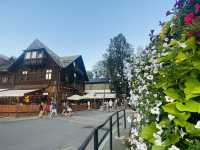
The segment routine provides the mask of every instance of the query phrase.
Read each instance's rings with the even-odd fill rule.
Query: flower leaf
[[[188,78],[185,83],[185,87],[186,87],[184,90],[185,96],[187,101],[188,100],[192,98],[200,96],[200,83],[198,79],[193,77],[188,77]]]
[[[164,93],[168,96],[174,99],[179,100],[183,99],[183,96],[181,95],[185,94],[181,92],[181,90],[173,88],[169,88],[165,90]]]
[[[195,112],[196,112],[200,113],[200,103],[196,102],[197,101],[189,100],[191,101],[186,101],[184,104],[179,102],[176,103],[176,108],[180,111]]]
[[[176,107],[176,103],[178,102],[172,102],[174,103],[170,103],[166,105],[162,106],[162,107],[164,111],[169,113],[172,114],[178,118],[183,119],[181,120],[186,120],[190,117],[190,113],[184,112],[180,112]]]
[[[141,129],[140,137],[141,137],[146,140],[150,142],[150,143],[154,143],[155,139],[153,135],[153,133],[157,132],[159,130],[155,127],[157,126],[153,123],[151,124],[149,124],[143,127],[142,131]]]

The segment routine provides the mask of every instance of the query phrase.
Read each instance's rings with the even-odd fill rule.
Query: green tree
[[[108,78],[108,75],[106,65],[106,60],[101,60],[97,62],[93,69],[93,71],[92,71],[96,79],[97,78]]]
[[[108,48],[104,56],[105,60],[106,72],[108,75],[111,81],[111,86],[112,90],[116,92],[117,96],[117,97],[121,98],[125,96],[128,96],[129,90],[128,79],[127,74],[125,70],[125,65],[129,60],[130,59],[133,52],[132,46],[128,43],[124,35],[122,34],[118,34],[118,35],[110,40],[110,43]]]

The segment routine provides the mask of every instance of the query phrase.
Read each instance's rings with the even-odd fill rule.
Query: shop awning
[[[85,90],[86,93],[111,93],[111,90],[110,89],[107,89],[103,90]]]
[[[8,90],[6,89],[0,89],[0,93],[2,91]]]
[[[67,98],[70,100],[72,100],[77,101],[82,99],[82,96],[76,95],[74,95]]]
[[[109,93],[101,94],[103,93],[99,94],[101,93],[95,94],[93,94],[89,93],[91,94],[87,94],[81,97],[84,99],[112,99],[116,98],[116,94],[114,93]]]
[[[31,90],[12,90],[0,91],[0,97],[21,97],[25,95],[26,94],[40,90],[38,89],[33,89]]]
[[[116,94],[112,93],[108,93],[104,94],[96,94],[96,99],[105,99],[103,98],[108,99],[112,99],[116,98]]]
[[[99,94],[90,93],[82,96],[76,95],[74,95],[70,97],[67,98],[70,100],[77,101],[91,99],[103,99],[101,100],[106,99],[115,99],[116,98],[116,94],[115,93],[111,93]]]

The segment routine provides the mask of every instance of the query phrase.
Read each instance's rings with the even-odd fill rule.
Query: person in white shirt
[[[112,111],[113,103],[113,102],[110,98],[109,105],[109,111]]]
[[[89,111],[91,109],[91,105],[90,101],[87,102],[88,108]]]

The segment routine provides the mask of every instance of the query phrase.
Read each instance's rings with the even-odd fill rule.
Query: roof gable
[[[43,49],[53,60],[59,67],[64,68],[68,67],[71,64],[75,61],[80,57],[81,57],[81,55],[69,56],[60,57],[50,49],[41,42],[40,40],[36,39],[28,46],[28,48],[24,51],[26,52],[28,51],[39,50]],[[24,56],[24,53],[18,58],[18,59],[23,56]]]
[[[82,55],[76,55],[74,56],[70,56],[60,57],[60,61],[63,68],[65,68],[69,66],[71,64]]]

